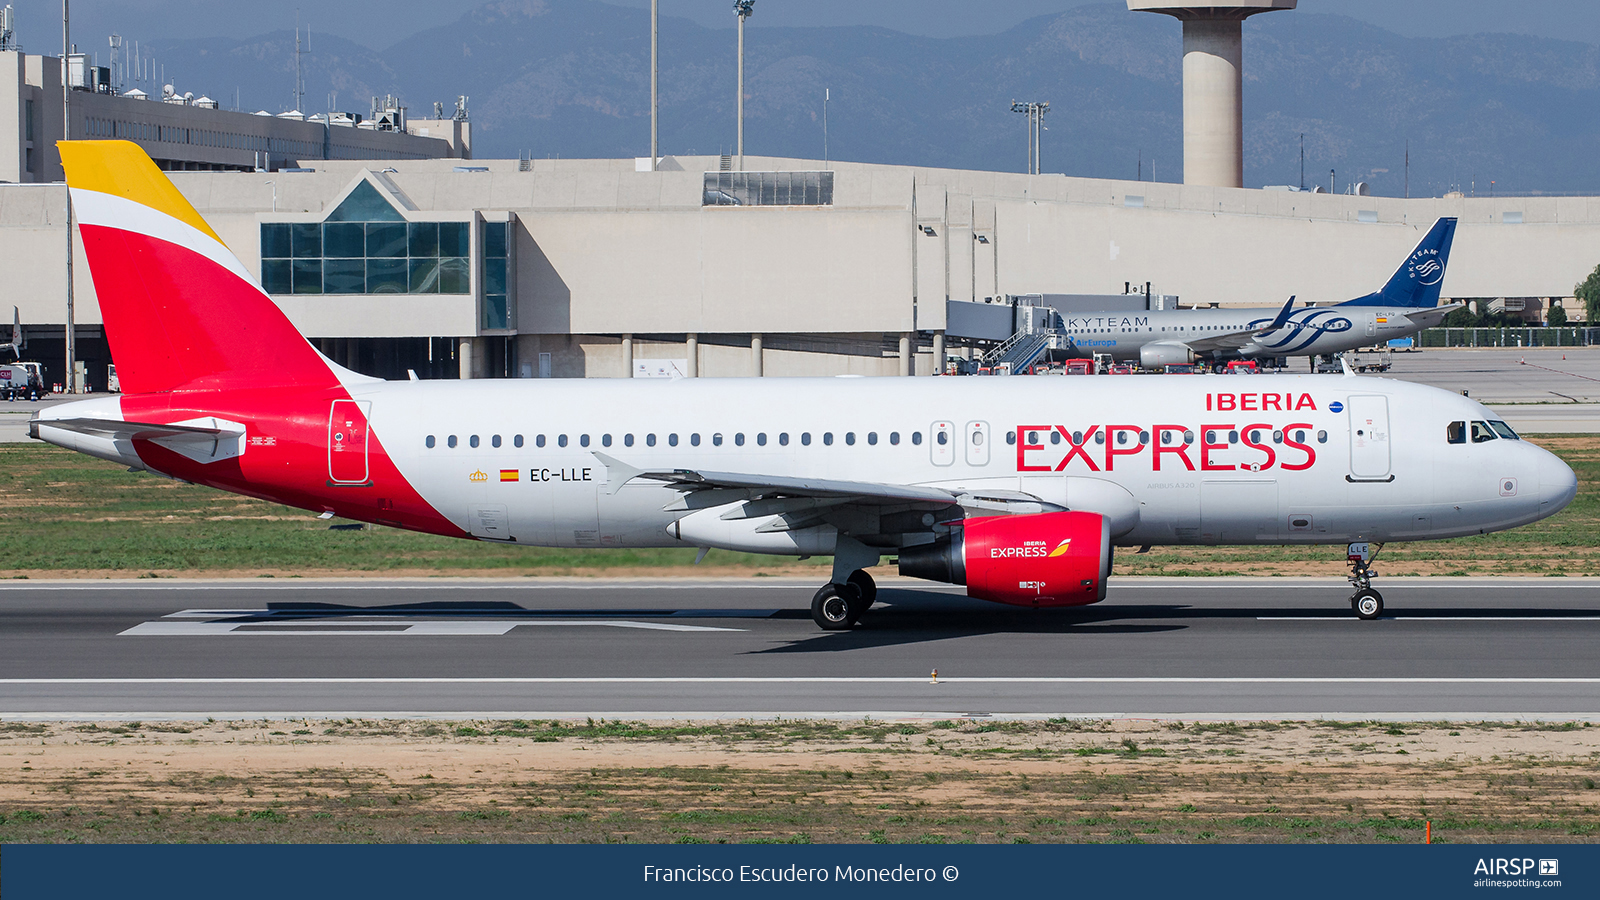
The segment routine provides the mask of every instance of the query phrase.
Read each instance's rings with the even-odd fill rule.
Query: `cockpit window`
[[[1456,421],[1447,424],[1447,442],[1451,444],[1462,444],[1466,443],[1466,423],[1463,421]]]
[[[1502,438],[1513,440],[1519,440],[1518,436],[1506,422],[1499,420],[1490,420],[1489,424],[1498,435]]]
[[[1473,443],[1480,443],[1495,440],[1497,436],[1494,431],[1486,421],[1473,421],[1471,424],[1471,438]]]

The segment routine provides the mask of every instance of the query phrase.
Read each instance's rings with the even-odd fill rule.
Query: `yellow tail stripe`
[[[151,208],[186,223],[221,243],[214,231],[140,147],[131,142],[111,140],[57,141],[70,188],[94,191],[124,198]]]

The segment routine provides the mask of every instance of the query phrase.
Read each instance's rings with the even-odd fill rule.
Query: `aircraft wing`
[[[1464,304],[1456,303],[1425,309],[1407,310],[1403,313],[1407,319],[1420,328],[1438,327],[1449,313],[1464,307]]]
[[[1263,336],[1277,330],[1288,323],[1296,296],[1291,296],[1271,323],[1242,330],[1209,336],[1184,342],[1198,354],[1220,350],[1239,350],[1246,346],[1258,336]]]
[[[685,492],[716,490],[742,492],[753,498],[801,498],[824,502],[828,505],[881,506],[919,506],[929,508],[960,506],[969,510],[995,513],[1036,512],[1058,508],[1033,495],[1015,491],[966,490],[955,488],[721,472],[690,469],[639,469],[602,453],[594,452],[593,456],[608,469],[607,493],[614,493],[627,483],[637,479],[661,482]]]
[[[214,443],[220,439],[237,437],[245,433],[242,425],[231,428],[135,422],[91,418],[41,419],[36,418],[29,422],[30,436],[37,439],[39,426],[47,426],[90,436],[124,440],[140,439],[145,440],[163,439],[166,443],[179,442]]]

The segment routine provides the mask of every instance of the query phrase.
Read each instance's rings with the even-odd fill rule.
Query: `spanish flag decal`
[[[1387,317],[1377,317],[1375,321],[1379,324],[1385,324],[1389,321]]]
[[[1049,558],[1053,558],[1061,556],[1067,553],[1069,549],[1071,538],[1064,540],[1053,550],[1049,554]]]
[[[502,469],[500,472],[500,482],[519,482],[519,470],[515,469]]]

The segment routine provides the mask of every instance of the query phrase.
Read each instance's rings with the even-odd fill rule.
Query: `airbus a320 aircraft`
[[[60,144],[83,241],[125,395],[51,406],[30,423],[33,436],[117,463],[321,513],[451,537],[539,546],[696,547],[833,558],[832,577],[812,601],[812,616],[823,629],[850,629],[873,602],[876,588],[865,570],[890,555],[904,574],[965,585],[970,597],[1032,607],[1080,606],[1105,598],[1114,547],[1165,544],[1337,544],[1435,539],[1511,528],[1552,515],[1575,497],[1574,472],[1472,400],[1430,387],[1354,376],[1156,377],[1130,379],[836,378],[776,379],[381,381],[336,366],[308,343],[165,176],[131,143],[93,140]],[[1383,611],[1361,553],[1351,603],[1367,619]]]
[[[1292,310],[1293,298],[1281,309],[1247,308],[1192,309],[1143,312],[1084,312],[1063,315],[1062,324],[1066,335],[1080,352],[1106,354],[1119,361],[1136,361],[1144,368],[1234,357],[1261,358],[1334,354],[1383,343],[1435,326],[1462,304],[1438,305],[1457,219],[1440,217],[1379,291],[1332,306]]]

